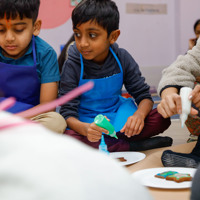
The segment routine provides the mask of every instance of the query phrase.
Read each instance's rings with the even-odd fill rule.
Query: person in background
[[[192,50],[188,51],[186,55],[182,55],[178,56],[177,60],[173,63],[167,68],[163,70],[162,77],[158,86],[158,92],[161,97],[161,102],[157,107],[158,111],[163,117],[167,118],[173,115],[177,114],[181,114],[182,110],[181,103],[181,98],[179,94],[180,88],[185,86],[189,87],[193,89],[190,95],[190,98],[195,107],[198,108],[198,110],[192,107],[191,112],[186,123],[187,125],[188,120],[195,119],[195,122],[192,127],[193,131],[190,133],[197,135],[198,137],[196,145],[192,151],[192,152],[188,154],[178,153],[168,150],[164,151],[161,158],[164,166],[169,167],[191,167],[196,168],[200,162],[200,119],[198,115],[198,111],[200,106],[200,85],[195,85],[196,78],[200,76],[200,40],[198,40],[196,46],[194,46]]]
[[[2,101],[6,98],[11,97],[15,97],[17,101],[14,107],[8,110],[13,113],[18,113],[44,103],[49,102],[57,98],[58,90],[58,82],[60,79],[59,69],[56,54],[52,47],[40,38],[38,37],[41,27],[41,20],[37,19],[40,4],[40,0],[1,0],[0,3],[0,77],[0,89],[3,94],[0,100]],[[66,128],[66,123],[63,117],[59,113],[53,112],[49,112],[47,113],[42,113],[38,116],[31,116],[31,120],[39,122],[51,130],[62,133]]]
[[[193,27],[194,32],[196,36],[197,37],[193,38],[189,39],[189,50],[191,50],[196,44],[200,34],[200,19],[196,20],[196,21]]]
[[[72,35],[65,45],[64,46],[61,52],[61,53],[58,58],[59,70],[61,74],[62,72],[62,68],[65,61],[68,57],[68,52],[69,46],[73,44],[75,40],[74,35],[73,33]]]
[[[199,118],[200,116],[189,116],[188,121],[187,119],[186,125],[189,131],[190,131],[190,135],[187,141],[188,142],[190,142],[197,141],[198,137],[195,133],[195,129],[196,125],[198,122],[200,118]],[[200,19],[197,19],[195,23],[193,28],[194,30],[194,34],[195,32],[196,37],[189,40],[189,50],[191,50],[196,44],[200,34]],[[200,77],[196,77],[195,84],[195,85],[200,83]],[[194,104],[193,107],[195,107]],[[198,109],[197,107],[196,109]]]
[[[68,51],[68,58],[64,64],[60,83],[59,94],[62,96],[78,86],[92,80],[94,83],[94,88],[82,95],[66,104],[61,106],[60,112],[67,121],[68,127],[72,130],[67,130],[66,134],[70,135],[96,148],[98,148],[103,131],[105,134],[105,139],[109,151],[133,151],[144,150],[166,146],[170,146],[173,140],[169,137],[152,137],[166,130],[170,124],[170,118],[165,119],[158,113],[156,109],[152,110],[153,103],[149,89],[149,85],[145,82],[145,78],[142,76],[138,65],[129,53],[125,49],[119,48],[116,42],[120,34],[119,25],[119,13],[116,4],[110,0],[84,0],[75,7],[72,13],[73,28],[75,39],[75,43],[71,45]],[[119,140],[106,135],[108,131],[97,126],[94,122],[94,118],[100,113],[106,116],[114,126]],[[123,84],[129,93],[133,98],[124,98],[120,95]]]

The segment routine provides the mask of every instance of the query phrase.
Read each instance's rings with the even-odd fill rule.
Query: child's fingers
[[[108,116],[103,116],[109,121],[111,120],[106,117]]]
[[[99,131],[94,129],[93,126],[96,127],[92,124],[90,124],[87,131],[87,137],[90,142],[97,142],[101,139],[102,133]]]
[[[88,134],[87,137],[90,142],[98,142],[101,138],[102,137],[98,135]]]
[[[94,130],[101,133],[109,134],[109,131],[105,129],[98,126],[93,122],[94,123],[91,123],[90,127]]]
[[[125,132],[126,125],[126,123],[120,131],[121,133]]]
[[[92,136],[100,138],[102,134],[102,133],[98,131],[91,128],[89,128],[87,134],[87,136],[93,137]]]
[[[140,134],[141,131],[144,125],[144,121],[140,118],[132,118],[132,119],[131,123],[129,127],[127,127],[128,131],[127,129],[126,132],[127,137],[132,137],[132,136]]]

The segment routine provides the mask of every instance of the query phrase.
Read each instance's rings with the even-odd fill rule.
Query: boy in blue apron
[[[56,53],[47,43],[40,38],[38,36],[41,26],[41,21],[37,19],[40,2],[39,0],[1,0],[0,3],[0,86],[1,94],[0,101],[1,101],[9,97],[15,97],[17,101],[14,107],[7,111],[14,113],[17,113],[26,110],[43,103],[51,101],[57,98],[57,83],[60,79]],[[44,113],[38,116],[32,116],[32,120],[39,122],[56,132],[63,132],[66,128],[66,123],[62,116],[55,112],[47,112],[49,113]]]
[[[95,115],[102,114],[106,116],[114,126],[119,138],[118,140],[109,136],[105,135],[105,139],[109,151],[134,151],[169,146],[172,144],[172,139],[168,137],[161,137],[149,138],[166,130],[170,124],[170,119],[165,119],[158,113],[156,109],[152,110],[153,102],[149,91],[149,87],[142,76],[138,65],[129,53],[125,49],[119,48],[115,42],[120,34],[119,25],[119,13],[116,4],[110,0],[83,0],[72,12],[73,29],[75,38],[75,44],[70,47],[68,53],[68,58],[64,65],[60,83],[60,93],[62,96],[76,87],[85,83],[91,80],[94,82],[94,88],[77,98],[62,106],[60,112],[67,121],[68,127],[72,130],[67,130],[66,134],[71,135],[92,146],[98,149],[102,133],[108,133],[108,131],[99,127],[94,124]],[[133,98],[126,99],[121,97],[121,92],[123,84],[129,93]]]

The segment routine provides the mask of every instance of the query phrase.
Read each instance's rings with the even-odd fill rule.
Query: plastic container
[[[101,140],[99,147],[99,150],[107,154],[109,154],[109,151],[107,150],[107,146],[104,139],[104,135],[102,133]]]
[[[191,107],[191,100],[189,100],[189,96],[192,91],[192,89],[188,87],[182,87],[180,91],[181,100],[182,106],[182,113],[180,114],[181,126],[183,129],[186,120],[187,120],[189,113],[190,115]]]
[[[118,139],[118,138],[115,131],[114,126],[101,114],[100,114],[96,116],[94,120],[94,122],[96,125],[109,131],[109,134],[107,135],[111,135],[110,136],[115,138]]]

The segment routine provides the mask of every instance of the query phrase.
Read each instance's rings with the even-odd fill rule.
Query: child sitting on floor
[[[8,111],[15,113],[21,112],[43,103],[49,102],[57,98],[58,88],[57,82],[60,80],[59,69],[57,61],[57,56],[52,47],[40,38],[38,37],[41,26],[41,20],[37,19],[40,2],[39,0],[1,0],[0,3],[0,76],[1,74],[0,83],[1,96],[0,101],[1,101],[9,97],[15,97],[17,101],[16,105]],[[66,123],[63,117],[59,113],[53,112],[49,112],[47,113],[42,113],[37,116],[32,116],[32,120],[39,122],[51,130],[62,133],[66,128]]]
[[[63,67],[61,77],[59,93],[63,95],[67,93],[76,87],[92,80],[95,85],[93,89],[61,107],[60,112],[66,120],[68,125],[71,130],[67,130],[66,133],[73,136],[86,143],[98,149],[102,133],[108,133],[108,131],[97,126],[93,123],[95,116],[101,113],[110,119],[117,132],[118,140],[109,136],[105,135],[105,139],[109,151],[133,151],[144,150],[172,145],[172,139],[168,137],[151,137],[163,132],[170,126],[170,119],[165,119],[158,113],[156,109],[152,110],[153,102],[149,90],[150,86],[145,83],[145,79],[141,75],[138,65],[129,53],[125,49],[119,48],[116,42],[120,34],[119,25],[119,13],[116,4],[110,0],[84,0],[76,6],[72,13],[73,28],[75,39],[74,45],[71,45],[68,51],[68,58]],[[121,96],[121,91],[123,84],[134,99],[130,98],[126,99]]]

